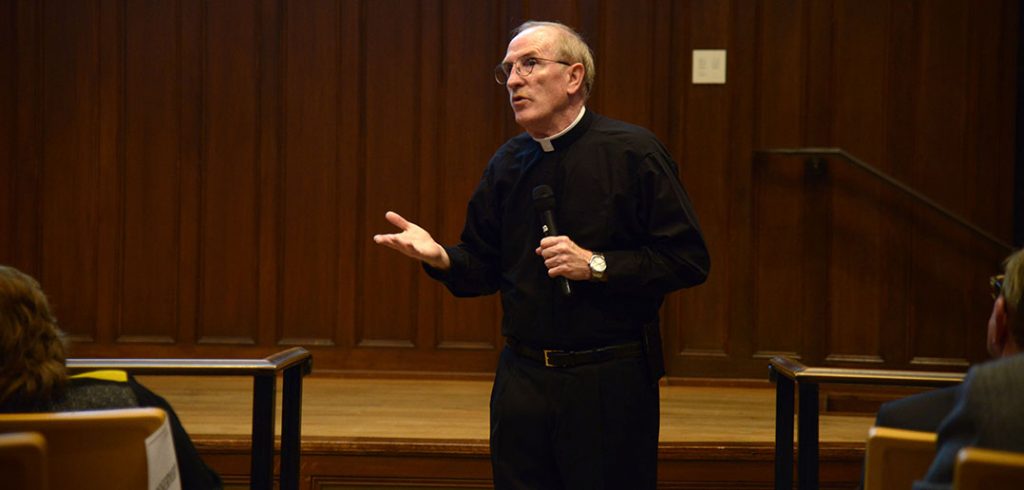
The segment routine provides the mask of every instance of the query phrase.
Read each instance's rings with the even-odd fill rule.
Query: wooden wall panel
[[[116,332],[118,342],[175,342],[178,337],[179,307],[184,289],[193,290],[195,284],[179,282],[179,253],[185,245],[181,240],[183,226],[195,226],[191,222],[185,223],[180,212],[180,201],[182,194],[182,164],[179,103],[177,97],[180,89],[177,75],[182,64],[178,48],[177,9],[175,3],[130,3],[125,8],[124,75],[124,158],[121,169],[124,181],[120,204],[123,222],[123,252],[119,300],[120,324]]]
[[[614,113],[624,120],[630,121],[655,131],[664,129],[652,127],[652,105],[654,101],[654,58],[658,52],[654,45],[655,7],[654,2],[634,2],[627,0],[610,0],[603,3],[600,36],[592,36],[597,68],[593,105],[599,107],[606,113]],[[631,50],[620,50],[615,48],[630,44]],[[664,100],[663,94],[657,94],[660,102]]]
[[[496,19],[498,6],[494,3],[464,0],[455,2],[442,2],[435,34],[443,53],[440,59],[452,62],[432,63],[433,53],[425,51],[420,55],[433,70],[437,83],[434,90],[445,95],[439,100],[426,95],[421,103],[434,105],[422,107],[424,128],[438,127],[424,142],[424,150],[432,163],[432,175],[423,177],[424,193],[437,188],[436,195],[452,197],[432,202],[437,214],[429,217],[438,233],[437,238],[454,244],[461,234],[468,201],[479,182],[490,156],[506,140],[501,119],[492,116],[501,113],[508,103],[506,91],[495,83],[491,70],[505,55],[505,36],[497,33],[491,23],[466,23],[464,18]],[[443,349],[468,349],[492,351],[501,345],[500,328],[500,306],[497,296],[468,299],[455,298],[431,282],[425,285],[429,295],[424,298],[438,306],[436,337],[430,341]],[[445,122],[440,125],[435,124],[437,115]],[[472,105],[466,101],[480,101]],[[481,104],[488,110],[481,110]]]
[[[455,299],[405,257],[372,244],[371,235],[392,230],[383,213],[394,209],[449,244],[458,241],[467,202],[495,148],[519,130],[490,71],[504,54],[509,30],[528,18],[560,20],[575,25],[595,49],[598,77],[589,109],[650,128],[674,155],[712,250],[712,275],[706,285],[669,296],[662,316],[671,375],[762,378],[767,356],[788,352],[812,363],[898,367],[959,367],[984,358],[980,337],[990,305],[984,282],[1006,252],[835,158],[815,161],[756,152],[778,147],[840,147],[921,190],[943,205],[1005,239],[1012,233],[1016,81],[1019,5],[1011,0],[969,3],[943,2],[769,0],[762,2],[696,0],[503,2],[370,0],[98,2],[11,2],[0,9],[0,95],[0,231],[0,259],[41,278],[80,356],[254,356],[295,344],[314,348],[318,369],[490,372],[501,345],[498,297]],[[726,85],[691,85],[690,52],[706,48],[728,49]]]
[[[818,299],[829,303],[829,324],[827,345],[828,359],[835,360],[881,361],[880,327],[886,319],[881,311],[890,292],[874,285],[884,283],[886,275],[898,271],[888,261],[876,259],[886,255],[896,237],[887,232],[886,208],[879,205],[883,184],[857,170],[834,165],[836,172],[830,192],[834,218],[834,234],[829,252],[832,257],[843,258],[831,262],[829,273],[830,292]],[[890,128],[886,124],[886,84],[896,67],[887,64],[890,42],[889,3],[884,1],[858,2],[835,2],[834,15],[843,21],[836,23],[832,39],[834,62],[816,65],[824,72],[830,73],[834,90],[832,97],[834,112],[844,117],[836,117],[831,129],[836,137],[826,139],[886,171],[892,171],[884,149]],[[826,66],[835,66],[834,70],[825,70]]]
[[[365,66],[364,81],[366,93],[364,155],[367,168],[365,186],[368,216],[379,217],[391,208],[409,216],[415,222],[415,214],[410,213],[421,205],[420,180],[423,167],[417,152],[417,141],[421,136],[418,116],[423,65],[432,60],[409,56],[417,51],[422,31],[417,20],[421,4],[403,7],[401,0],[368,2],[364,6],[365,22],[362,26],[366,42],[363,62]],[[370,247],[367,251],[363,302],[361,306],[366,310],[367,320],[359,326],[358,346],[414,347],[414,337],[412,328],[419,308],[428,306],[417,303],[417,287],[425,279],[417,264],[383,247]],[[396,138],[405,139],[404,144],[396,144]]]
[[[334,348],[350,349],[356,342],[355,328],[366,321],[362,304],[366,278],[364,263],[365,252],[371,232],[366,222],[371,218],[366,211],[364,186],[361,185],[366,171],[363,147],[360,142],[365,133],[362,102],[365,98],[364,79],[361,75],[362,57],[365,39],[360,28],[362,1],[348,0],[338,4],[338,48],[336,60],[338,73],[337,83],[338,89],[336,110],[338,114],[336,150],[339,162],[338,169],[341,188],[336,198],[339,208],[339,229],[346,230],[336,252],[349,260],[339,260],[339,289],[335,298],[341,310],[333,331]]]
[[[43,30],[40,34],[45,57],[42,61],[43,77],[40,81],[41,117],[38,137],[51,143],[42,146],[37,192],[46,193],[47,199],[40,199],[36,193],[33,204],[39,209],[37,229],[42,260],[37,264],[39,280],[57,301],[64,314],[79,321],[67,326],[74,338],[90,341],[97,339],[97,238],[93,232],[97,224],[99,194],[97,141],[98,79],[98,7],[96,2],[79,2],[68,5],[44,4],[41,11]]]
[[[720,319],[728,315],[730,300],[718,301],[713,298],[725,292],[732,264],[718,258],[732,255],[725,251],[729,241],[727,228],[712,224],[727,222],[732,198],[729,181],[731,153],[730,145],[710,144],[706,142],[729,140],[734,131],[743,132],[731,124],[731,113],[737,88],[747,85],[731,69],[735,65],[731,21],[736,12],[734,4],[729,2],[672,3],[671,22],[683,28],[673,29],[670,56],[657,60],[656,64],[672,66],[670,95],[659,95],[662,105],[667,101],[672,127],[662,139],[671,142],[669,149],[676,159],[681,179],[693,202],[707,243],[711,252],[713,273],[705,285],[671,297],[665,307],[663,331],[673,348],[672,357],[681,362],[697,363],[719,361],[729,357],[728,333]],[[727,85],[690,85],[692,63],[688,63],[692,49],[727,49]],[[695,129],[702,137],[693,138]]]
[[[347,234],[341,228],[339,196],[351,191],[358,183],[351,182],[344,188],[339,180],[340,166],[355,162],[340,162],[338,156],[338,129],[342,115],[338,113],[339,81],[350,74],[341,73],[339,67],[339,5],[332,1],[284,2],[282,104],[281,125],[283,133],[277,174],[280,181],[276,204],[280,219],[277,239],[281,250],[278,274],[280,307],[273,339],[263,339],[263,344],[295,344],[332,345],[336,342],[334,328],[338,321],[341,309],[355,306],[338,301],[339,264],[344,258],[338,254],[343,238],[352,239],[352,224],[346,224]]]
[[[259,270],[260,235],[258,213],[262,207],[259,182],[260,131],[258,116],[261,109],[259,65],[259,5],[246,1],[204,3],[203,97],[203,134],[199,169],[199,248],[202,252],[199,261],[197,341],[202,343],[219,342],[254,344],[258,336]]]
[[[754,357],[766,358],[777,353],[796,353],[801,351],[801,339],[806,326],[801,318],[803,293],[808,286],[803,281],[807,261],[784,258],[805,256],[799,233],[804,204],[800,168],[789,165],[764,166],[757,168],[761,173],[755,175],[753,237],[755,295],[752,299],[757,314],[752,325]],[[759,5],[755,43],[759,46],[754,59],[756,132],[754,143],[759,148],[800,147],[804,125],[800,110],[804,105],[804,64],[803,47],[806,42],[803,2],[766,2]]]
[[[16,127],[17,74],[3,79],[0,88],[0,163],[0,182],[0,230],[14,230],[17,189],[17,180],[12,162],[17,160],[17,152],[15,151]],[[0,8],[0,66],[17,73],[18,69],[18,50],[16,10],[13,3],[9,3],[5,8]],[[0,257],[13,257],[13,240],[0,240]]]
[[[964,134],[969,144],[965,160],[980,162],[996,162],[1006,158],[1011,145],[1020,133],[1014,122],[1015,114],[1005,109],[1010,102],[1006,94],[1015,94],[1015,89],[1010,85],[1016,78],[1011,73],[1018,65],[1000,61],[1018,59],[1018,43],[1007,37],[1013,33],[1015,23],[1019,22],[1019,16],[1014,10],[1019,7],[1010,2],[1006,2],[996,8],[970,8],[967,71],[978,75],[968,78],[968,95],[972,103],[966,126],[972,129]],[[1013,182],[1013,168],[1003,165],[972,165],[968,170],[974,174],[975,184],[964,213],[977,223],[1001,236],[1012,236],[1012,229],[1014,208],[1003,205],[1000,195],[989,190],[1002,188],[1006,182]],[[978,56],[973,53],[993,53],[995,56]],[[1016,94],[1015,100],[1019,100],[1022,94]]]
[[[9,169],[8,174],[15,176],[11,215],[11,236],[18,237],[11,242],[11,263],[20,265],[34,271],[39,269],[38,229],[39,210],[35,203],[35,197],[38,193],[42,143],[40,131],[42,96],[41,92],[42,50],[42,12],[37,4],[18,5],[12,15],[16,26],[17,50],[14,61],[14,69],[2,71],[11,76],[16,105],[11,108],[16,117],[11,121],[15,123],[12,142],[14,158],[6,162]]]
[[[965,154],[964,139],[968,99],[965,89],[967,57],[967,21],[969,10],[967,4],[943,6],[943,15],[938,14],[938,5],[923,3],[917,13],[920,39],[916,55],[920,77],[917,88],[919,96],[914,110],[916,115],[917,149],[908,178],[918,183],[920,189],[955,211],[963,210],[966,196],[961,190],[971,184],[965,180],[968,166],[952,166],[940,176],[934,172],[934,163],[952,155],[961,160]],[[942,301],[932,307],[913,310],[912,325],[941,325],[947,321],[948,328],[913,329],[910,342],[913,358],[960,358],[966,362],[964,347],[970,342],[961,326],[970,324],[963,303],[958,301]],[[968,284],[965,269],[945,270],[937,265],[952,263],[958,255],[938,239],[943,235],[916,225],[911,236],[911,246],[923,260],[914,260],[915,273],[941,280],[915,281],[911,286],[911,304],[922,304],[929,297],[956,298],[963,284]],[[942,281],[944,273],[952,276],[949,282]]]
[[[121,295],[124,248],[123,220],[125,173],[125,133],[124,126],[126,101],[123,96],[126,79],[124,64],[126,44],[126,5],[110,2],[100,2],[98,12],[99,28],[97,33],[98,49],[97,67],[98,71],[97,120],[93,121],[98,139],[96,164],[98,205],[97,226],[92,232],[94,237],[87,233],[78,238],[84,240],[95,239],[97,244],[96,277],[96,323],[97,329],[96,346],[110,348],[121,321]],[[182,329],[179,341],[188,342],[191,338],[191,329]],[[180,318],[186,318],[185,307],[179,310]],[[80,322],[71,322],[70,325],[86,325]],[[127,349],[132,350],[135,346],[129,343]]]

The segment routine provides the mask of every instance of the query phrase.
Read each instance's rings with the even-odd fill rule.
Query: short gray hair
[[[523,23],[512,31],[513,37],[529,29],[539,27],[546,27],[553,28],[560,32],[556,46],[559,56],[571,62],[583,64],[585,72],[583,85],[585,98],[589,97],[594,83],[595,73],[595,66],[592,51],[580,34],[569,26],[556,22],[531,20]]]
[[[1021,311],[1024,306],[1024,250],[1018,250],[1007,258],[1004,263],[1004,278],[1001,293],[1004,298],[1010,318],[1011,331],[1019,347],[1024,347],[1024,311]]]

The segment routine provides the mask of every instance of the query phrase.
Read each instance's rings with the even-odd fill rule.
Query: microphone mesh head
[[[535,211],[540,212],[554,210],[556,201],[552,188],[547,185],[539,185],[533,189],[532,194]]]

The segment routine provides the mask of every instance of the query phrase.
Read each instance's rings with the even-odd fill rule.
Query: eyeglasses
[[[993,299],[997,298],[1001,295],[1004,279],[1004,274],[994,276],[990,277],[989,282],[991,289],[991,294]]]
[[[527,57],[516,61],[515,63],[502,63],[497,65],[494,69],[494,77],[496,82],[501,85],[506,85],[513,70],[521,77],[526,77],[530,75],[536,66],[542,62],[558,63],[567,66],[572,66],[572,64],[564,61],[540,58],[536,57]]]

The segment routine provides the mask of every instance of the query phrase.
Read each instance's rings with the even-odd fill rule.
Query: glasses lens
[[[494,78],[497,83],[501,85],[505,85],[508,79],[509,72],[505,64],[498,64],[494,69]]]
[[[538,63],[538,60],[534,58],[528,58],[524,60],[521,60],[518,65],[518,69],[517,73],[521,76],[525,77],[530,75],[535,67]]]
[[[1003,284],[1004,279],[1004,275],[998,275],[990,278],[991,295],[993,299],[997,298],[1001,295],[1001,291]]]

